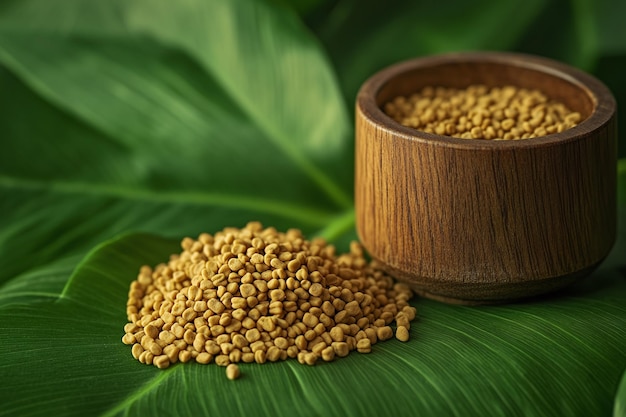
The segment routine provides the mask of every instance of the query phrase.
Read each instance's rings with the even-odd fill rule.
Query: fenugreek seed
[[[277,347],[275,346],[271,346],[267,351],[266,355],[266,359],[270,361],[271,362],[275,362],[280,359],[281,354],[281,350]]]
[[[154,356],[151,352],[147,351],[145,351],[141,353],[138,360],[142,363],[147,364],[152,364],[152,363]]]
[[[380,316],[380,318],[384,320],[386,324],[388,324],[392,322],[394,318],[394,314],[390,311],[383,311]]]
[[[191,352],[190,352],[186,350],[182,350],[179,352],[179,356],[178,358],[180,362],[185,363],[192,359]]]
[[[197,313],[192,307],[188,308],[182,313],[183,320],[184,319],[187,321],[192,321],[197,315]]]
[[[276,326],[275,325],[274,321],[269,317],[262,317],[259,321],[264,331],[270,332],[274,330]]]
[[[405,342],[409,340],[409,330],[404,326],[398,326],[396,330],[396,338],[400,341]]]
[[[139,359],[140,355],[144,352],[144,348],[139,343],[135,343],[132,348],[131,351],[132,355],[135,359]]]
[[[224,355],[229,355],[229,359],[230,358],[230,354],[235,348],[233,344],[228,342],[224,342],[226,343],[220,343],[220,347],[221,351]]]
[[[197,355],[195,359],[196,361],[197,362],[201,364],[206,364],[210,363],[213,359],[213,355],[209,353],[205,352],[202,352]]]
[[[304,335],[299,335],[301,336],[297,336],[295,340],[295,345],[301,350],[305,350],[307,347],[308,346],[308,342]]]
[[[234,309],[243,309],[247,307],[248,306],[247,301],[245,298],[241,297],[233,297],[231,300],[231,307]]]
[[[261,298],[260,297],[265,294],[259,294],[259,297],[253,296],[248,297],[246,298],[246,302],[248,307],[253,308],[261,301]]]
[[[217,336],[214,340],[217,345],[221,345],[226,343],[230,343],[231,341],[231,336],[228,334],[224,334]]]
[[[388,326],[382,326],[377,328],[377,338],[382,341],[387,340],[393,337],[393,333],[392,329]]]
[[[286,338],[282,337],[277,337],[274,341],[275,346],[281,349],[285,350],[288,348],[289,344]]]
[[[266,356],[265,351],[261,350],[258,350],[254,352],[254,359],[256,363],[262,364],[266,362]]]
[[[346,310],[342,310],[335,314],[335,315],[334,319],[336,323],[345,323],[348,317],[350,316]]]
[[[356,345],[357,351],[361,353],[367,353],[371,352],[371,343],[369,339],[365,337],[357,342]]]
[[[153,359],[153,364],[159,368],[162,369],[168,368],[171,363],[167,355],[158,355],[160,356],[155,356]]]
[[[171,313],[172,314],[175,316],[180,316],[185,309],[186,307],[184,302],[182,301],[177,301],[172,308]]]
[[[335,308],[332,303],[328,301],[324,301],[321,307],[322,310],[327,316],[332,317],[335,315]]]
[[[410,321],[414,320],[416,315],[416,311],[415,307],[407,306],[402,309],[402,310],[407,316],[409,320]]]
[[[180,350],[176,345],[170,344],[163,349],[163,353],[168,357],[171,363],[174,363],[178,361],[178,357]]]
[[[194,341],[197,334],[190,329],[187,329],[184,334],[183,336],[183,340],[188,344],[192,345]]]
[[[309,328],[313,328],[314,327],[319,323],[319,319],[315,316],[307,312],[308,313],[305,313],[302,319],[302,322],[306,324]]]
[[[217,314],[221,314],[224,311],[225,307],[220,300],[213,298],[207,302],[207,304],[208,308],[212,311]]]
[[[250,296],[253,296],[257,294],[257,288],[252,284],[242,284],[239,289],[242,297],[246,298]]]
[[[257,352],[255,351],[261,350],[265,351],[266,349],[265,343],[263,341],[259,340],[250,344],[250,348],[252,352]]]
[[[360,311],[360,307],[357,301],[356,300],[347,303],[344,308],[344,311],[348,314],[352,316],[354,316]]]
[[[323,360],[327,362],[332,361],[334,360],[335,356],[335,351],[333,347],[331,346],[326,346],[321,352],[321,356]]]
[[[303,288],[300,287],[293,290],[293,292],[299,299],[304,300],[308,300],[310,297],[310,295],[308,291]]]
[[[312,329],[309,329],[311,330],[307,330],[304,334],[304,337],[307,341],[311,341],[315,339],[318,336],[316,331]]]
[[[140,328],[137,324],[133,323],[127,323],[124,327],[124,332],[133,334],[137,332]]]
[[[318,355],[312,352],[311,352],[304,354],[304,360],[307,365],[313,366],[317,362],[318,356]]]
[[[241,350],[237,349],[233,349],[230,353],[229,355],[229,359],[231,363],[237,363],[242,361],[243,352]]]
[[[230,363],[226,368],[226,375],[229,380],[234,380],[239,378],[240,376],[240,370],[239,366],[233,363]]]
[[[258,329],[254,328],[253,328],[246,331],[245,336],[246,340],[250,343],[252,343],[258,341],[261,337],[261,335]]]
[[[333,342],[332,347],[335,352],[336,356],[340,357],[344,357],[348,355],[350,351],[348,344],[345,342]]]
[[[324,286],[319,283],[313,283],[310,287],[308,291],[312,296],[317,297],[321,296],[323,293]]]
[[[183,337],[185,330],[185,329],[177,323],[174,323],[171,328],[170,330],[174,335],[177,339],[181,339]]]
[[[198,335],[197,333],[193,343],[194,350],[195,348],[198,352],[202,352],[204,349],[206,341],[206,336],[204,335],[199,333]]]
[[[163,340],[165,343],[169,345],[170,344],[176,340],[176,336],[171,332],[166,330],[164,330],[160,333],[159,334],[159,339]]]
[[[282,315],[283,311],[283,304],[282,302],[277,300],[278,301],[273,301],[269,306],[269,313],[277,316]]]
[[[134,334],[132,333],[126,333],[122,338],[122,342],[127,345],[131,345],[135,343],[136,342],[136,338]]]
[[[276,301],[281,301],[285,299],[285,294],[283,290],[281,289],[275,289],[270,292],[270,296],[271,300]]]
[[[214,357],[214,359],[215,363],[219,366],[227,366],[230,362],[228,355],[222,354],[223,355],[218,355]]]

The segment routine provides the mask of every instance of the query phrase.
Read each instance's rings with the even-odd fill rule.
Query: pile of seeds
[[[407,97],[400,96],[385,104],[383,109],[385,113],[401,124],[426,132],[441,135],[470,139],[526,139],[561,132],[574,126],[581,121],[580,113],[570,111],[563,103],[552,101],[538,90],[531,90],[509,86],[489,88],[483,85],[472,85],[464,89],[437,87],[426,87],[420,92]]]
[[[242,229],[228,228],[213,235],[201,234],[197,240],[186,238],[182,241],[182,253],[171,257],[169,262],[155,267],[143,266],[136,280],[131,283],[127,308],[128,323],[124,328],[123,343],[131,345],[133,358],[164,369],[173,363],[193,360],[203,364],[214,362],[221,366],[243,362],[261,363],[296,358],[301,363],[312,365],[320,358],[325,361],[348,355],[353,349],[366,354],[376,342],[393,337],[392,322],[396,323],[395,336],[402,341],[408,341],[410,322],[415,316],[415,308],[408,304],[413,292],[404,284],[396,283],[379,269],[375,262],[367,262],[357,242],[352,243],[350,253],[337,256],[334,247],[319,239],[307,241],[299,231],[293,229],[283,233],[254,222]],[[231,367],[230,377],[238,377],[238,371]]]

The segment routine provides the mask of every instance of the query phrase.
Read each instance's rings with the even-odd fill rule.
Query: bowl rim
[[[609,122],[614,116],[616,109],[616,100],[606,85],[593,76],[581,70],[558,61],[543,57],[521,53],[493,51],[470,51],[439,54],[415,58],[399,62],[382,69],[371,76],[363,83],[357,94],[356,105],[363,116],[379,128],[396,137],[441,146],[465,149],[501,149],[546,147],[577,140],[587,137]],[[593,111],[586,119],[574,127],[559,133],[519,140],[466,139],[429,133],[405,126],[397,122],[385,113],[376,102],[377,95],[388,81],[404,73],[423,68],[458,63],[490,63],[513,66],[540,72],[564,80],[586,92],[593,102]]]

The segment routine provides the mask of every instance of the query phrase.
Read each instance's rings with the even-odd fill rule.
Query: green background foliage
[[[611,88],[620,104],[626,102],[626,34],[620,17],[626,15],[626,2],[579,0],[476,1],[239,0],[3,0],[0,4],[0,348],[0,415],[318,415],[577,416],[624,415],[626,400],[626,262],[626,163],[620,162],[620,231],[611,255],[592,276],[560,294],[498,307],[458,307],[419,299],[412,301],[420,314],[407,344],[393,340],[375,345],[372,355],[354,354],[332,363],[307,368],[294,361],[262,365],[242,365],[243,378],[231,383],[216,365],[179,364],[163,371],[137,363],[121,340],[127,289],[141,265],[162,262],[177,249],[178,239],[258,220],[281,229],[297,227],[309,236],[324,236],[342,249],[355,237],[353,207],[353,103],[358,88],[367,77],[388,64],[413,57],[458,50],[510,50],[549,56],[593,73]],[[626,143],[619,141],[620,156],[626,156]]]

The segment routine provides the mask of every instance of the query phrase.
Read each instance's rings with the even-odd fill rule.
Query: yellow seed
[[[166,367],[173,363],[194,360],[199,363],[215,362],[219,367],[244,361],[261,363],[296,358],[302,363],[312,365],[320,358],[326,362],[345,356],[355,349],[367,350],[363,343],[372,344],[385,338],[387,325],[395,319],[398,326],[410,327],[408,318],[416,312],[409,309],[408,301],[412,294],[406,286],[394,285],[390,277],[365,260],[362,248],[357,244],[352,244],[350,255],[336,255],[333,247],[320,240],[306,241],[298,230],[281,234],[272,228],[264,229],[255,223],[248,229],[228,228],[214,236],[203,234],[197,241],[186,239],[184,245],[187,249],[178,257],[172,257],[169,263],[152,268],[142,268],[143,274],[131,285],[127,310],[130,322],[125,325],[123,341],[131,345],[133,357],[143,363]],[[442,108],[432,114],[432,123],[443,122],[446,109]],[[436,97],[431,103],[442,101]]]
[[[246,340],[250,343],[252,343],[257,341],[261,338],[261,334],[257,328],[253,328],[246,331],[245,336]]]
[[[477,138],[475,139],[482,138],[483,138],[484,135],[482,130],[480,127],[476,126],[476,127],[471,128],[470,132],[472,136],[472,138]]]
[[[153,359],[153,364],[159,368],[162,369],[168,368],[171,363],[167,355],[158,355],[160,356],[155,356]]]
[[[261,350],[258,350],[254,352],[254,356],[255,362],[261,364],[266,362],[266,356],[265,351]]]
[[[508,86],[489,88],[485,86],[472,85],[464,89],[449,89],[441,87],[423,90],[408,97],[397,97],[383,105],[383,110],[397,122],[426,132],[471,139],[516,139],[527,138],[537,134],[529,129],[535,129],[545,123],[545,132],[550,134],[549,126],[557,126],[557,120],[562,120],[561,131],[574,126],[582,119],[580,113],[572,112],[561,103],[549,100],[545,95],[538,91]],[[522,132],[506,133],[517,125]],[[556,120],[550,114],[559,115]],[[425,92],[432,95],[425,96]]]
[[[377,328],[377,338],[382,341],[387,340],[393,337],[393,333],[392,329],[388,326],[382,326]]]
[[[396,338],[400,341],[405,342],[409,340],[409,332],[406,326],[398,326],[396,330]]]
[[[250,284],[242,284],[239,289],[242,297],[246,298],[250,296],[253,296],[257,294],[257,289],[254,285]]]
[[[226,375],[228,379],[233,380],[238,379],[240,376],[240,370],[239,366],[233,363],[230,363],[226,368]]]
[[[306,324],[309,328],[313,328],[314,327],[319,323],[319,319],[315,316],[307,312],[308,313],[305,313],[302,319],[302,322]]]
[[[286,338],[282,337],[277,337],[274,341],[275,346],[276,346],[281,349],[285,350],[288,348],[289,344],[288,340]]]
[[[209,309],[215,313],[217,314],[221,314],[224,310],[225,308],[221,301],[215,298],[211,298],[207,303]]]
[[[308,352],[310,353],[306,353],[304,357],[304,360],[306,364],[312,366],[313,364],[314,366],[317,361],[318,357],[318,355],[312,352]]]
[[[213,355],[207,352],[202,352],[197,355],[195,359],[196,361],[197,362],[201,364],[206,364],[210,363],[213,359]]]
[[[331,346],[332,346],[334,350],[336,355],[340,357],[344,357],[348,355],[350,351],[348,344],[345,342],[333,342]]]
[[[132,355],[135,359],[139,359],[140,355],[144,352],[144,348],[139,343],[135,343],[131,349]]]
[[[335,356],[335,351],[333,347],[331,346],[326,346],[321,352],[321,356],[324,361],[328,362],[334,360]]]
[[[230,362],[228,355],[223,354],[221,355],[217,355],[214,359],[215,363],[219,366],[227,366]]]
[[[135,335],[131,333],[126,333],[122,338],[122,342],[127,345],[131,345],[135,343],[136,339]]]
[[[267,351],[266,355],[266,359],[272,362],[274,362],[280,359],[281,354],[281,350],[276,346],[271,346]]]
[[[371,352],[371,343],[369,339],[365,337],[357,342],[356,347],[358,352],[363,353],[367,353]]]
[[[191,352],[190,352],[186,350],[181,350],[179,353],[179,361],[183,363],[187,362],[192,359]]]
[[[347,314],[351,315],[352,316],[356,315],[360,310],[360,307],[357,301],[351,301],[346,304],[344,308]]]
[[[159,331],[156,327],[150,324],[144,328],[144,330],[145,334],[154,339],[158,337]]]

